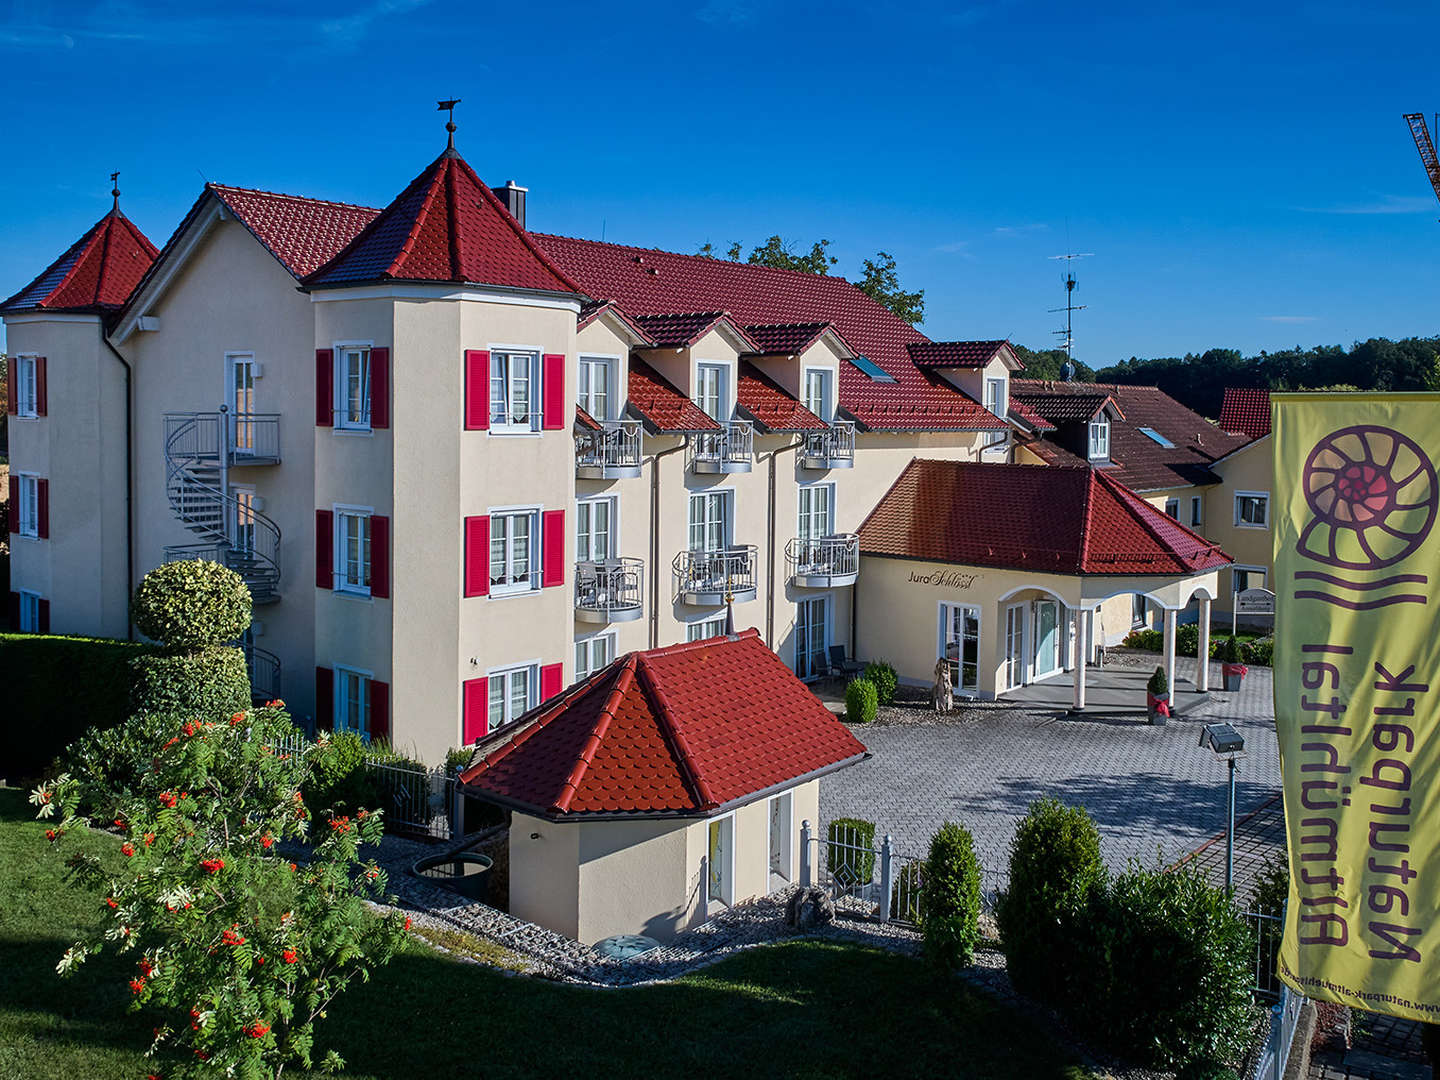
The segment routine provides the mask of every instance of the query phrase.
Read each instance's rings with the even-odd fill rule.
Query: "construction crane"
[[[1432,139],[1423,114],[1416,114],[1405,114],[1405,119],[1410,127],[1413,138],[1433,189],[1440,200],[1440,165]]]

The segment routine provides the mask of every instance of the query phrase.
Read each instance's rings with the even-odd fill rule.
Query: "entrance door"
[[[1006,608],[1005,649],[1005,680],[1007,688],[1014,689],[1024,685],[1026,672],[1024,646],[1025,604],[1014,604]]]
[[[1059,606],[1054,600],[1043,600],[1035,602],[1035,636],[1034,677],[1038,679],[1061,671],[1061,636],[1059,626]]]
[[[243,454],[253,454],[255,447],[254,423],[251,417],[255,413],[254,357],[246,354],[233,354],[229,357],[230,369],[230,408],[233,415],[233,451]]]
[[[253,552],[255,543],[255,511],[254,507],[255,493],[253,489],[232,487],[231,492],[235,499],[235,520],[231,547],[238,552]]]
[[[793,801],[791,792],[786,792],[771,799],[769,803],[769,836],[768,845],[769,893],[785,888],[792,879],[792,860],[791,837],[793,833]]]
[[[963,691],[979,691],[980,611],[979,607],[969,605],[941,604],[941,654],[948,663],[954,688]]]
[[[803,679],[818,676],[827,669],[827,630],[829,610],[829,596],[804,599],[798,604],[795,635],[795,668],[797,676]]]

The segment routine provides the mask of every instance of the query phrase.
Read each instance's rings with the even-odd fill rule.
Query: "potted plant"
[[[1241,661],[1241,652],[1238,639],[1233,634],[1227,638],[1221,650],[1222,672],[1225,690],[1229,692],[1239,691],[1248,669]]]
[[[1162,666],[1157,666],[1146,684],[1146,704],[1149,723],[1156,725],[1163,725],[1169,715],[1170,690],[1166,674]]]

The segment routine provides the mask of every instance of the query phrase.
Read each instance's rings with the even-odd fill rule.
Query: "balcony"
[[[221,461],[221,447],[225,447],[224,462],[227,466],[275,465],[280,463],[279,414],[231,413],[223,408],[215,413],[166,413],[164,417],[167,455],[202,467],[206,464],[219,465]]]
[[[606,560],[577,562],[576,570],[575,619],[581,622],[602,624],[633,621],[642,617],[644,561],[637,558],[616,558]]]
[[[641,476],[641,423],[635,420],[603,421],[600,428],[581,431],[575,434],[576,458],[576,475],[578,479],[605,480],[633,478]]]
[[[281,699],[281,663],[276,655],[249,642],[242,642],[240,646],[244,652],[250,680],[252,699],[257,703],[261,703]]]
[[[859,560],[858,536],[854,534],[836,534],[819,538],[798,538],[790,540],[786,546],[787,575],[794,586],[805,588],[826,588],[853,585],[858,578]]]
[[[804,444],[800,452],[800,463],[803,468],[815,470],[844,469],[853,468],[855,451],[855,423],[848,421],[834,421],[823,431],[806,432]]]
[[[672,563],[674,596],[677,601],[696,606],[713,606],[723,604],[730,600],[741,601],[753,600],[757,596],[756,571],[758,563],[756,546],[748,545],[713,551],[681,551]]]
[[[691,435],[690,450],[690,469],[697,474],[723,474],[750,473],[753,461],[753,424],[748,421],[721,421],[722,432]]]

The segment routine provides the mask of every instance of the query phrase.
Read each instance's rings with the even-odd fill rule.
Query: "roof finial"
[[[110,174],[110,178],[112,182],[112,189],[111,193],[114,201],[112,211],[118,211],[118,203],[120,195],[118,184],[119,171],[115,171]]]
[[[455,106],[459,104],[461,99],[451,99],[438,101],[438,111],[448,111],[449,115],[446,126],[448,137],[447,150],[454,151],[454,133],[456,129],[453,119],[453,111]]]

